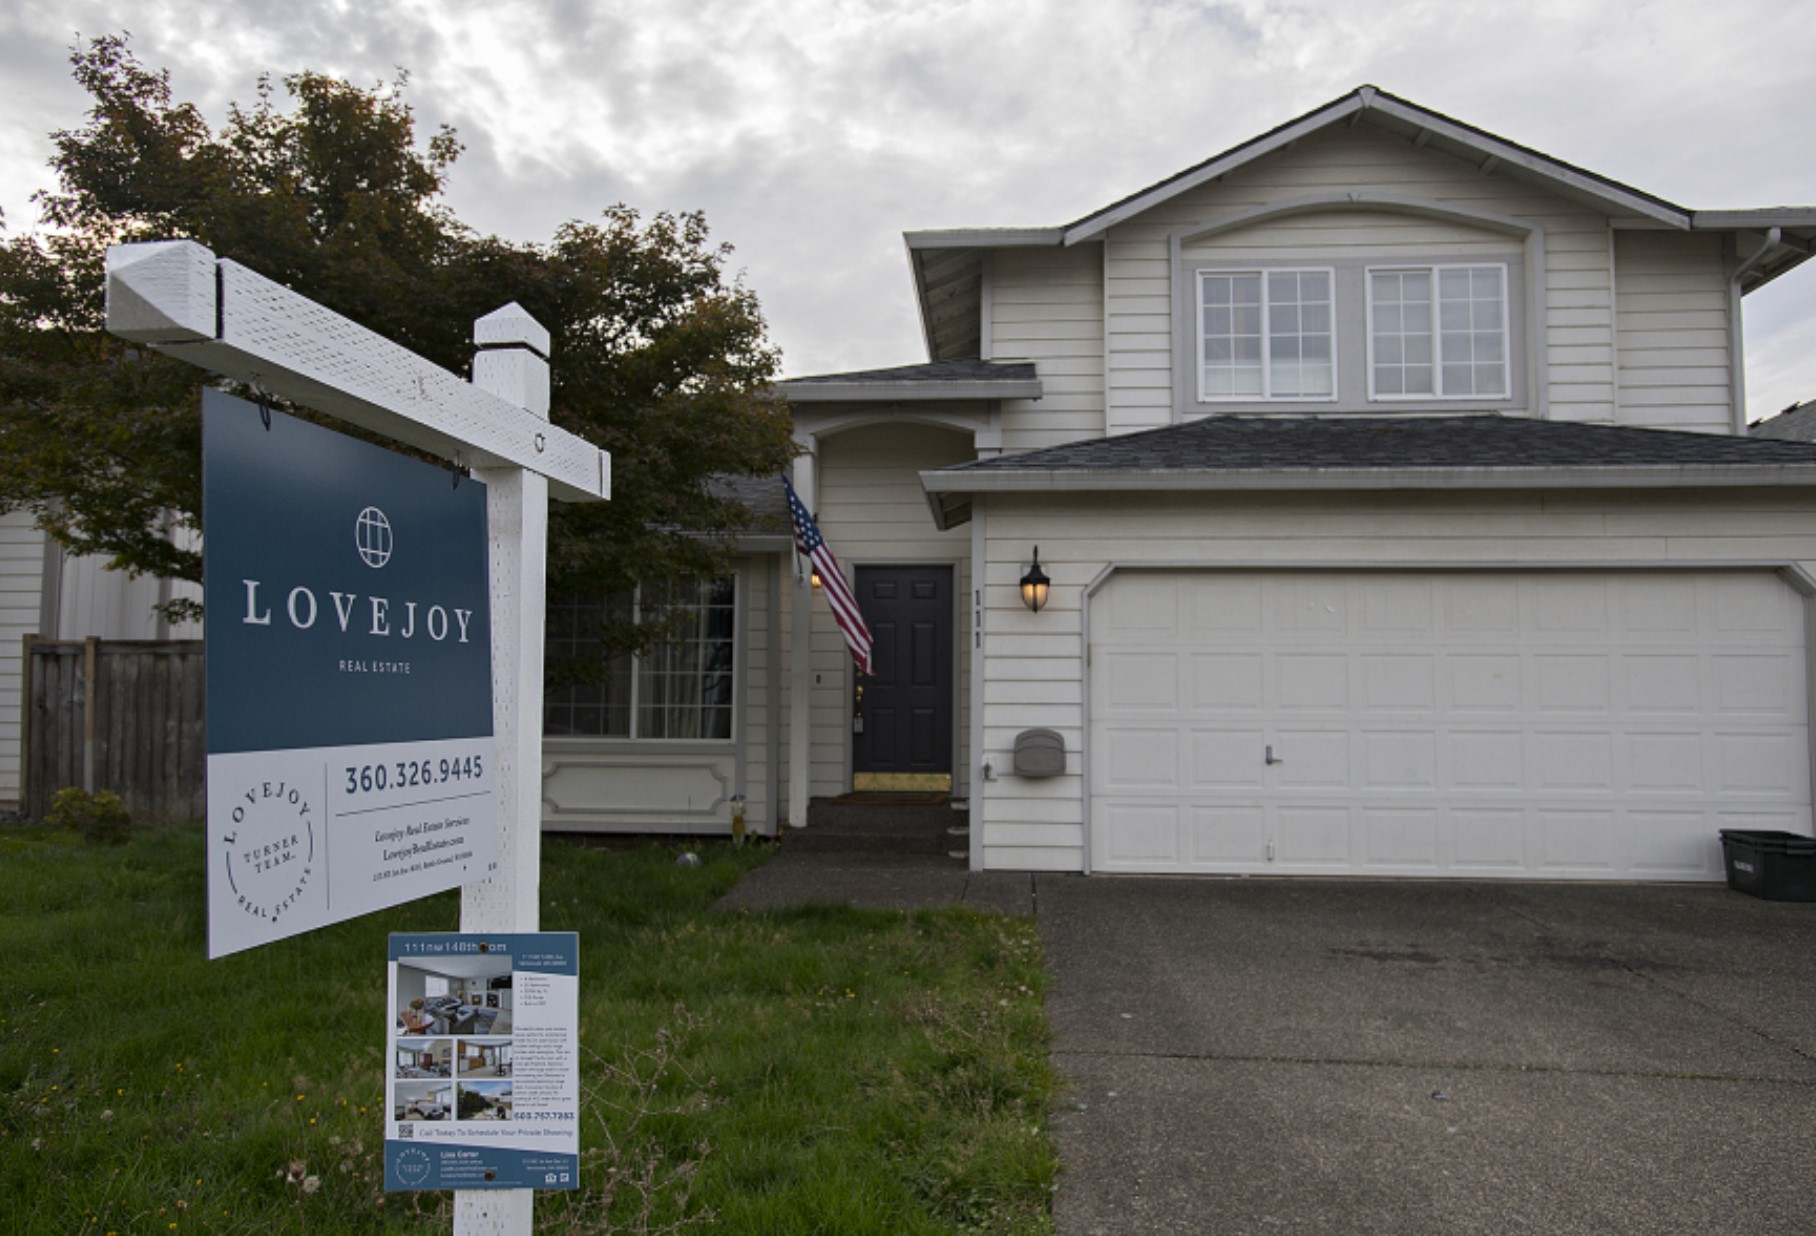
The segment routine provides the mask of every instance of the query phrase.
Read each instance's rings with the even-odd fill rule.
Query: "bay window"
[[[643,584],[631,592],[549,601],[546,639],[548,659],[596,659],[586,681],[546,691],[545,730],[546,735],[656,740],[728,740],[732,737],[736,581],[728,577],[714,580]],[[667,637],[645,652],[605,651],[601,639],[602,630],[665,615],[672,621]]]

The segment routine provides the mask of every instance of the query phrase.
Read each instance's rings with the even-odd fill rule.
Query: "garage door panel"
[[[1210,808],[1204,807],[1192,809],[1190,821],[1190,855],[1194,865],[1222,865],[1255,866],[1265,862],[1268,833],[1266,807],[1258,802]]]
[[[1530,657],[1532,677],[1531,704],[1537,713],[1610,713],[1613,708],[1611,665],[1606,654],[1579,655],[1575,654],[1539,653]]]
[[[1190,694],[1187,708],[1196,713],[1255,713],[1264,707],[1264,655],[1256,651],[1243,653],[1194,653],[1190,659]]]
[[[1710,860],[1718,851],[1709,845],[1709,837],[1718,835],[1716,826],[1705,811],[1682,811],[1634,810],[1626,813],[1623,823],[1621,849],[1630,857],[1627,865],[1634,873],[1651,878],[1715,878],[1721,874],[1719,864]]]
[[[1116,577],[1093,609],[1090,725],[1093,862],[1109,870],[1404,874],[1547,878],[1720,879],[1720,827],[1812,830],[1803,601],[1769,572],[1430,573],[1214,573]]]
[[[1315,868],[1321,872],[1354,867],[1356,858],[1351,842],[1351,809],[1344,806],[1316,806],[1288,804],[1278,808],[1276,826],[1278,837],[1276,866],[1283,868]]]
[[[1565,577],[1538,579],[1534,585],[1534,620],[1529,630],[1554,642],[1558,636],[1578,637],[1587,634],[1600,634],[1608,631],[1608,599],[1606,582],[1596,577]]]
[[[1179,708],[1179,655],[1171,651],[1151,652],[1120,651],[1106,654],[1107,705],[1118,715],[1134,711],[1173,713]]]
[[[1437,783],[1437,735],[1427,731],[1365,731],[1361,736],[1361,764],[1358,784],[1365,789],[1433,789]]]
[[[1701,732],[1630,733],[1626,738],[1628,758],[1627,789],[1634,794],[1703,794],[1708,783],[1703,767],[1704,737]]]
[[[1103,775],[1106,790],[1122,793],[1149,791],[1177,793],[1181,787],[1179,752],[1182,738],[1175,728],[1154,728],[1118,727],[1105,731],[1103,747],[1106,762]]]
[[[1366,655],[1361,658],[1364,706],[1372,710],[1411,709],[1428,713],[1436,704],[1436,659],[1428,653],[1402,653],[1382,655]]]
[[[1282,762],[1274,767],[1277,784],[1283,789],[1347,789],[1353,782],[1351,733],[1346,729],[1281,728],[1275,732],[1275,751]],[[1263,746],[1250,747],[1251,754],[1264,751]],[[1257,732],[1256,741],[1265,744],[1265,735]],[[1268,766],[1258,764],[1259,771]]]
[[[1609,792],[1615,789],[1614,744],[1612,736],[1602,732],[1579,730],[1536,733],[1533,744],[1535,776],[1531,788],[1537,793],[1588,791]]]
[[[1621,581],[1616,585],[1622,632],[1628,640],[1647,640],[1663,637],[1666,642],[1675,642],[1673,637],[1694,634],[1699,628],[1699,611],[1701,591],[1693,580],[1671,580],[1648,577]]]
[[[1283,712],[1308,711],[1347,711],[1350,706],[1350,658],[1341,654],[1295,652],[1282,652],[1273,657],[1272,671],[1277,688],[1276,706]]]
[[[1170,804],[1122,804],[1109,807],[1101,815],[1102,832],[1107,843],[1105,866],[1135,870],[1171,870],[1180,867],[1179,828],[1180,808]]]
[[[1459,873],[1488,875],[1499,874],[1522,874],[1529,868],[1526,853],[1527,813],[1524,809],[1502,808],[1456,807],[1449,814],[1451,867]]]
[[[1539,874],[1558,876],[1612,876],[1615,871],[1615,831],[1616,815],[1614,811],[1587,811],[1540,808],[1534,811],[1536,851],[1533,855]]]
[[[1788,797],[1803,790],[1798,773],[1802,766],[1795,760],[1796,753],[1787,735],[1766,733],[1726,733],[1716,735],[1714,744],[1716,775],[1716,790],[1725,796],[1753,796]]]
[[[1364,581],[1362,588],[1362,631],[1376,641],[1390,643],[1430,636],[1436,630],[1432,582],[1422,579],[1386,579]]]
[[[1440,868],[1439,843],[1440,813],[1433,807],[1386,806],[1375,808],[1365,808],[1361,811],[1365,866],[1384,872],[1404,873],[1420,871],[1435,872]]]
[[[1711,657],[1716,711],[1727,716],[1756,714],[1775,719],[1788,717],[1795,706],[1801,706],[1804,687],[1800,665],[1789,656],[1766,654],[1721,654]]]
[[[1492,791],[1518,791],[1526,784],[1523,734],[1517,730],[1479,730],[1475,731],[1452,731],[1448,736],[1450,759],[1449,788],[1469,792]]]
[[[1704,711],[1705,693],[1703,689],[1701,658],[1693,654],[1662,653],[1628,654],[1621,657],[1621,670],[1624,678],[1626,711],[1631,714],[1650,715],[1695,715]]]
[[[1196,790],[1239,789],[1256,789],[1263,785],[1266,766],[1261,758],[1267,740],[1264,731],[1257,727],[1241,728],[1196,728],[1189,732],[1188,786]]]
[[[1449,683],[1448,700],[1453,711],[1481,713],[1511,713],[1520,710],[1524,698],[1522,658],[1517,654],[1450,653],[1444,661]]]

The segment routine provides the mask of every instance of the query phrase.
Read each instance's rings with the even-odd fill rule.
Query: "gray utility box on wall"
[[[1039,778],[1059,776],[1065,772],[1066,756],[1063,738],[1056,731],[1049,729],[1029,729],[1016,736],[1013,752],[1013,771],[1018,777]]]

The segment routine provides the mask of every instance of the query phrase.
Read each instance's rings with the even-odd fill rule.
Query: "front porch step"
[[[855,803],[818,799],[809,805],[807,828],[788,833],[783,844],[799,852],[862,854],[925,854],[949,857],[955,849],[953,837],[967,835],[968,814],[942,802],[925,804],[897,802],[881,803]]]

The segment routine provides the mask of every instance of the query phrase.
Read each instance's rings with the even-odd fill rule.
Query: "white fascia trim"
[[[1560,488],[1633,489],[1687,487],[1816,487],[1816,465],[1687,465],[1527,468],[1241,469],[1085,470],[966,473],[927,471],[919,474],[926,493],[1035,493],[1122,492],[1455,489],[1555,489]]]
[[[1774,226],[1787,228],[1816,227],[1816,207],[1778,207],[1772,208],[1691,212],[1691,226],[1693,230],[1761,230]]]
[[[1063,243],[1069,246],[1093,238],[1105,230],[1171,198],[1283,148],[1346,117],[1371,109],[1476,151],[1502,165],[1510,165],[1675,229],[1686,230],[1691,226],[1691,211],[1664,205],[1636,193],[1624,191],[1551,160],[1502,141],[1486,137],[1431,113],[1383,98],[1375,90],[1365,88],[1331,106],[1314,113],[1268,138],[1205,164],[1189,175],[1170,180],[1116,208],[1065,230]]]
[[[961,248],[1053,247],[1065,243],[1065,230],[1059,227],[1040,227],[1036,228],[975,228],[911,231],[902,233],[908,250]]]
[[[779,383],[776,391],[790,403],[827,402],[893,402],[1016,399],[1041,399],[1043,392],[1039,379],[1019,380],[996,381],[916,381]]]
[[[1551,159],[1469,130],[1435,114],[1374,94],[1366,105],[1383,113],[1499,160],[1502,165],[1512,165],[1634,213],[1657,220],[1674,228],[1688,230],[1694,213],[1682,208],[1668,206],[1634,192],[1624,190],[1574,170]]]
[[[1368,102],[1359,94],[1353,94],[1290,125],[1268,138],[1201,165],[1193,172],[1168,181],[1125,202],[1121,206],[1063,230],[1063,244],[1070,246],[1092,239],[1116,225],[1162,202],[1217,178],[1248,163],[1272,153],[1366,107]]]

